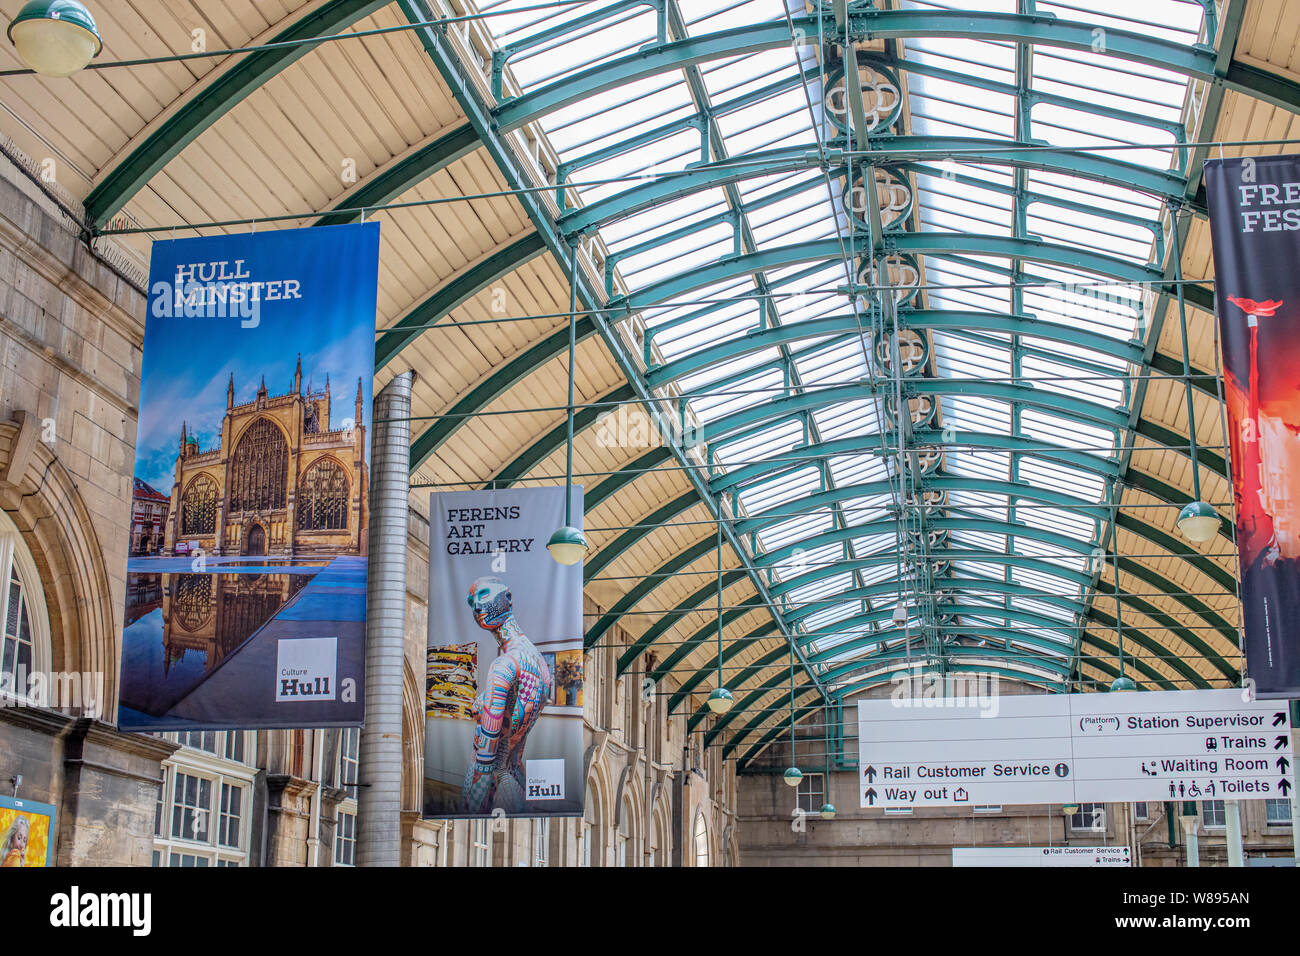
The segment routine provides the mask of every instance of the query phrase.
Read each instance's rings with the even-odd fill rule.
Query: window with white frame
[[[357,776],[359,764],[359,748],[360,728],[346,728],[340,731],[337,766],[335,779],[338,786],[346,791],[350,799],[355,800],[357,793]]]
[[[1150,819],[1150,811],[1149,802],[1135,802],[1133,805],[1134,819],[1144,821]]]
[[[1209,800],[1201,802],[1202,818],[1202,824],[1207,828],[1222,828],[1226,826],[1226,811],[1225,802],[1221,800]]]
[[[693,839],[695,862],[696,867],[707,867],[711,865],[711,859],[709,835],[705,816],[702,812],[697,814],[694,827]]]
[[[41,583],[29,551],[13,523],[0,511],[0,626],[3,644],[0,648],[0,692],[29,701],[30,678],[33,673],[48,673],[50,666],[50,641],[48,620]],[[63,707],[72,702],[40,700],[35,703]]]
[[[244,755],[246,744],[242,732],[216,732],[204,731],[164,735],[183,746],[163,764],[163,778],[155,811],[154,866],[248,866],[251,826],[252,784],[257,768],[238,760],[227,759],[226,754]]]
[[[1080,803],[1077,809],[1070,817],[1070,829],[1078,831],[1101,831],[1106,829],[1106,815],[1104,803]]]
[[[825,778],[823,773],[805,773],[798,784],[797,795],[797,806],[799,810],[808,813],[818,813],[826,802],[825,795]]]
[[[550,863],[550,819],[543,817],[532,819],[532,862],[535,867],[548,867]]]
[[[340,866],[351,866],[355,864],[356,823],[357,817],[357,772],[359,761],[359,728],[345,728],[338,731],[339,736],[333,778],[335,785],[345,791],[346,797],[338,806],[335,833],[334,864]]]
[[[1284,825],[1291,825],[1292,819],[1291,799],[1282,798],[1278,799],[1265,799],[1266,823],[1273,826]]]
[[[335,834],[335,852],[334,861],[336,866],[355,866],[356,828],[357,814],[340,809],[337,815],[337,822]]]
[[[616,866],[621,867],[627,867],[630,842],[630,815],[626,802],[621,812],[616,838]]]
[[[473,823],[471,838],[472,844],[472,866],[486,867],[491,865],[490,848],[490,833],[487,819],[475,819]]]

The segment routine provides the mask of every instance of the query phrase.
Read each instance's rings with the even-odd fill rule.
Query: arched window
[[[51,656],[48,619],[41,585],[34,562],[17,529],[4,513],[0,512],[0,654],[0,688],[6,695],[25,699],[29,699],[30,677],[33,673],[49,673]]]
[[[315,462],[303,476],[299,485],[296,505],[298,528],[305,530],[345,530],[348,524],[348,507],[349,485],[344,469],[335,461],[327,458]]]
[[[631,857],[632,833],[632,823],[631,818],[632,808],[628,802],[624,801],[621,811],[617,834],[616,865],[620,867],[625,867],[635,864]]]
[[[206,574],[181,574],[175,576],[172,583],[173,591],[173,618],[184,630],[192,632],[206,624],[211,614],[213,605],[212,586],[217,577]]]
[[[597,805],[592,789],[589,785],[585,791],[584,808],[584,814],[581,824],[581,861],[580,865],[584,867],[598,866],[602,863],[596,844],[599,838],[599,827]]]
[[[181,535],[212,534],[215,530],[218,491],[216,483],[207,475],[200,475],[192,481],[184,492],[181,503]]]
[[[707,867],[711,865],[710,858],[710,846],[708,828],[704,813],[700,812],[696,815],[693,838],[695,859],[695,867]]]
[[[279,428],[266,418],[259,418],[243,433],[236,446],[231,465],[230,504],[232,512],[277,510],[285,507],[287,494],[288,446]]]

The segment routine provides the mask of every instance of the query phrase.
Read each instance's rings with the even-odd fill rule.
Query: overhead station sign
[[[1287,798],[1294,784],[1291,733],[1287,703],[1274,701],[1243,701],[1237,689],[1138,693],[1012,696],[1000,698],[995,716],[978,699],[877,700],[859,701],[859,794],[861,807],[940,807],[1000,804],[1054,804],[1204,799]]]
[[[952,866],[959,867],[1131,867],[1130,852],[1128,846],[1037,846],[1019,847],[954,847],[952,851]]]

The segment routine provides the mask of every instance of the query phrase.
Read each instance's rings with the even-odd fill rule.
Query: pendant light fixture
[[[1124,668],[1123,627],[1120,583],[1117,552],[1114,556],[1114,590],[1116,602],[1116,623],[1119,666],[1119,674],[1109,687],[1112,692],[1132,692],[1138,689],[1134,680],[1125,675]]]
[[[567,411],[567,452],[565,498],[565,524],[553,533],[547,544],[547,549],[555,561],[566,566],[577,564],[584,559],[587,549],[587,542],[582,532],[574,526],[571,512],[572,504],[573,454],[574,438],[577,288],[578,249],[576,241],[570,244],[571,259],[570,282],[568,394]]]
[[[832,768],[830,742],[830,728],[831,714],[829,702],[825,702],[824,707],[825,770],[824,779],[826,783],[825,801],[819,812],[822,818],[829,821],[835,818],[837,812],[836,808],[829,798],[829,784]]]
[[[785,783],[792,788],[797,788],[802,780],[803,774],[796,764],[795,751],[794,666],[794,646],[792,640],[790,651],[790,726],[791,748],[791,766],[784,771],[783,778]]]
[[[708,697],[706,703],[711,712],[719,715],[727,713],[731,708],[734,701],[732,693],[724,686],[723,673],[723,632],[722,599],[723,582],[722,575],[722,546],[723,496],[719,495],[717,502],[717,608],[717,684]]]
[[[53,78],[68,77],[82,70],[102,49],[102,41],[95,22],[87,8],[77,0],[30,0],[9,24],[7,34],[23,63],[40,75]]]
[[[1182,280],[1181,249],[1178,224],[1177,207],[1171,207],[1171,229],[1174,257],[1176,292],[1182,340],[1183,373],[1189,433],[1189,449],[1193,482],[1194,500],[1183,507],[1177,516],[1176,525],[1182,535],[1194,544],[1203,544],[1212,540],[1220,530],[1220,519],[1216,510],[1202,499],[1200,481],[1193,392],[1190,382],[1191,373],[1185,303]]]

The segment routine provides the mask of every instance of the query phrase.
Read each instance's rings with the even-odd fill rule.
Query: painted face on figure
[[[475,579],[469,590],[467,597],[469,605],[479,626],[490,631],[498,631],[511,614],[512,606],[511,592],[501,579],[491,577]]]

